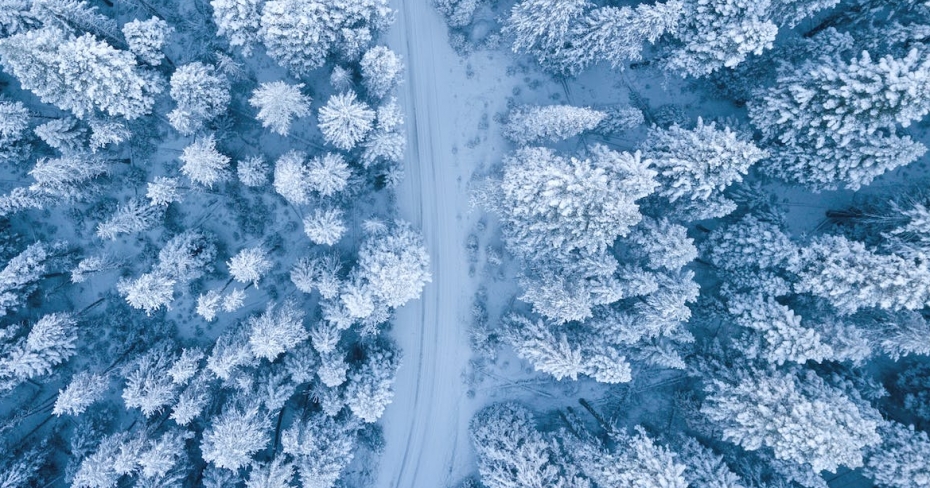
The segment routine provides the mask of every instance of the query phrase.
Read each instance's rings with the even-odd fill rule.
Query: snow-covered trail
[[[432,283],[427,286],[421,299],[398,310],[393,334],[404,354],[396,382],[394,403],[387,408],[383,420],[386,449],[380,461],[376,487],[443,488],[454,481],[453,467],[469,460],[467,425],[472,410],[464,406],[466,390],[462,375],[470,356],[465,322],[474,288],[473,280],[468,277],[464,242],[470,226],[462,217],[469,201],[466,186],[470,172],[453,163],[453,147],[461,118],[457,115],[456,87],[468,82],[458,57],[449,46],[443,21],[426,0],[394,0],[397,18],[388,39],[391,48],[402,55],[407,68],[406,82],[400,87],[399,97],[406,110],[408,139],[405,181],[396,191],[400,215],[422,229],[432,262]]]

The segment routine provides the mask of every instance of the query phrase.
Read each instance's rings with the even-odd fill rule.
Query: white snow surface
[[[395,385],[395,401],[386,409],[383,419],[385,445],[374,487],[446,487],[455,483],[475,469],[467,424],[482,402],[468,397],[464,374],[471,355],[467,331],[469,312],[478,281],[469,275],[464,243],[478,215],[469,214],[469,177],[480,162],[499,157],[505,146],[493,129],[489,135],[493,140],[469,149],[463,145],[467,136],[477,131],[482,114],[503,109],[508,88],[499,85],[514,82],[504,77],[507,59],[501,53],[482,53],[482,61],[498,65],[477,71],[497,80],[482,80],[480,76],[467,77],[465,62],[450,48],[446,26],[427,0],[394,0],[397,19],[388,36],[389,47],[402,56],[407,67],[406,78],[399,89],[399,99],[406,109],[408,145],[405,163],[406,175],[396,194],[400,216],[422,229],[431,259],[433,283],[427,285],[421,298],[397,310],[393,334],[404,354]]]

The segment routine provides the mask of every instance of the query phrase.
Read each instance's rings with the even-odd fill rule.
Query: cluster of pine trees
[[[3,174],[0,207],[0,487],[67,486],[79,488],[199,486],[336,487],[355,456],[376,455],[382,445],[377,421],[390,401],[400,353],[384,332],[394,309],[419,296],[430,277],[429,259],[419,232],[393,215],[393,187],[403,175],[404,116],[393,95],[404,69],[402,58],[376,41],[393,16],[385,0],[254,0],[90,2],[82,0],[0,0],[0,163]]]
[[[691,87],[744,115],[714,121],[699,116],[666,124],[643,99],[624,109],[564,105],[516,106],[508,115],[503,134],[516,146],[477,193],[479,201],[499,219],[505,249],[519,262],[521,294],[493,331],[515,354],[555,380],[604,383],[597,406],[583,399],[586,415],[569,408],[539,419],[526,407],[512,403],[493,404],[473,418],[471,430],[481,476],[465,485],[488,487],[828,487],[837,475],[869,480],[878,487],[930,487],[927,356],[930,352],[930,198],[923,186],[911,187],[891,171],[919,160],[927,153],[920,124],[930,112],[930,4],[922,1],[824,0],[673,0],[629,6],[583,0],[518,0],[504,15],[502,30],[516,54],[528,55],[544,69],[566,81],[597,64],[606,64],[630,78],[681,75]],[[825,190],[843,190],[853,203],[849,208],[831,208],[813,233],[795,234],[778,189],[791,186],[814,201]],[[451,25],[471,1],[438,2]],[[613,134],[630,130],[638,142],[617,143]],[[862,191],[880,177],[891,191]]]

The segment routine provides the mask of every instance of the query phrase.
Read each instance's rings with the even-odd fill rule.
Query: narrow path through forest
[[[447,43],[447,32],[442,20],[427,0],[395,0],[393,4],[398,16],[388,38],[389,47],[403,56],[406,67],[406,82],[400,86],[399,101],[404,107],[407,119],[408,145],[406,160],[406,176],[397,193],[400,216],[422,229],[432,262],[432,283],[426,287],[422,298],[398,310],[393,333],[404,357],[396,381],[394,403],[387,408],[383,421],[386,449],[381,459],[375,486],[387,488],[443,488],[452,482],[452,472],[457,456],[467,455],[465,434],[469,412],[460,410],[466,398],[462,374],[470,355],[464,321],[472,291],[472,280],[468,278],[464,242],[468,229],[459,212],[467,208],[466,174],[452,164],[454,131],[457,118],[456,87],[468,83],[458,57]]]

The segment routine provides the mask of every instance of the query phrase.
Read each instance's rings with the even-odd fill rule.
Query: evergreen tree
[[[267,163],[263,157],[259,156],[252,156],[238,162],[237,167],[237,175],[241,183],[246,186],[253,187],[261,187],[268,183],[268,176],[269,168]]]
[[[204,432],[200,447],[203,459],[217,467],[235,471],[249,464],[255,454],[264,448],[270,439],[269,432],[272,427],[270,419],[255,404],[245,406],[228,406],[210,425]]]
[[[176,280],[172,279],[161,273],[154,272],[143,274],[136,280],[124,279],[117,283],[117,291],[124,296],[127,302],[132,308],[141,309],[150,315],[163,307],[169,308],[169,304],[173,301],[174,287]]]
[[[37,289],[37,283],[43,276],[48,268],[49,261],[54,255],[55,249],[41,242],[37,242],[31,245],[8,261],[6,265],[0,272],[0,316],[8,315],[25,302],[29,295]]]
[[[291,204],[298,205],[309,203],[311,190],[306,173],[306,154],[292,150],[282,155],[275,163],[273,179],[273,184],[275,191]]]
[[[550,106],[526,106],[517,108],[510,113],[508,123],[504,130],[504,135],[509,139],[520,145],[524,145],[549,142],[556,142],[576,136],[586,131],[594,129],[604,118],[606,114],[602,112],[588,108],[565,105],[554,105]]]
[[[231,98],[229,81],[225,76],[217,73],[214,67],[198,62],[193,62],[181,66],[172,74],[170,82],[170,95],[177,105],[175,109],[168,113],[168,118],[172,126],[182,134],[191,135],[202,129],[206,123],[223,114],[226,110]]]
[[[749,114],[754,125],[763,133],[765,140],[777,146],[765,168],[773,175],[819,189],[832,189],[841,185],[855,190],[887,171],[914,161],[926,152],[926,147],[906,136],[897,136],[897,125],[905,127],[925,116],[930,110],[930,61],[921,50],[913,49],[903,57],[885,56],[874,60],[867,51],[847,61],[839,54],[821,57],[816,63],[807,62],[784,71],[773,87],[761,92],[749,105]]]
[[[389,307],[396,308],[420,296],[426,283],[431,282],[430,263],[422,238],[407,222],[397,221],[387,232],[370,235],[362,244],[359,250],[358,266],[363,280],[371,289],[371,293],[380,301]]]
[[[244,283],[251,283],[257,286],[258,281],[270,270],[273,264],[271,260],[267,257],[267,251],[261,247],[252,247],[240,250],[237,254],[230,259],[227,264],[229,268],[230,273],[237,282]]]
[[[570,48],[572,39],[572,26],[577,24],[593,4],[585,0],[521,0],[514,5],[504,26],[504,33],[513,36],[513,52],[531,54],[545,69],[562,74],[575,74],[579,70],[577,54]]]
[[[179,158],[182,162],[181,173],[195,182],[211,188],[214,184],[229,178],[229,165],[231,161],[229,157],[220,153],[216,148],[216,141],[212,134],[208,136],[199,138],[185,148]]]
[[[8,326],[0,330],[0,392],[12,389],[22,382],[38,376],[50,374],[56,366],[66,361],[75,354],[77,337],[76,332],[77,320],[69,313],[51,313],[44,316],[33,325],[25,337],[16,338],[19,327]]]
[[[391,348],[384,346],[376,346],[366,349],[364,362],[356,366],[348,375],[348,385],[345,391],[347,405],[353,414],[364,422],[371,423],[376,422],[381,416],[385,408],[393,399],[393,385],[396,372],[399,365],[399,354]]]
[[[327,153],[310,160],[304,171],[306,183],[309,189],[324,197],[329,197],[346,189],[352,173],[344,157],[336,153]]]
[[[356,447],[356,427],[352,422],[338,421],[327,415],[317,413],[312,415],[306,420],[298,420],[282,434],[281,441],[284,452],[294,457],[302,486],[313,488],[332,488],[338,481],[343,471],[353,459]]]
[[[320,109],[319,116],[319,127],[328,143],[340,149],[348,151],[354,148],[362,141],[371,130],[375,117],[375,112],[362,102],[358,102],[355,92],[350,91],[331,96],[325,106]]]
[[[109,167],[102,161],[95,158],[71,156],[52,159],[46,158],[38,159],[33,169],[29,171],[29,175],[34,179],[34,183],[29,186],[28,190],[41,197],[50,197],[60,201],[71,202],[83,200],[92,195],[95,188],[95,183],[104,175],[108,173]]]
[[[162,49],[173,29],[163,20],[155,16],[145,21],[134,20],[123,25],[122,30],[130,51],[144,62],[153,66],[159,66],[165,57]]]
[[[292,119],[309,116],[311,98],[301,92],[304,84],[290,85],[281,81],[261,83],[248,102],[259,111],[257,117],[261,122],[263,127],[268,128],[282,136],[288,135]]]
[[[285,302],[280,306],[271,305],[260,315],[249,320],[250,333],[249,340],[253,355],[273,362],[281,354],[293,349],[300,343],[309,338],[309,333],[303,325],[304,313],[298,309],[293,302]]]
[[[686,130],[676,125],[668,129],[653,128],[641,148],[644,158],[652,160],[658,174],[657,178],[661,185],[656,192],[674,203],[680,200],[689,201],[706,209],[700,202],[723,199],[722,193],[729,185],[740,182],[751,166],[765,158],[768,153],[757,148],[752,142],[744,140],[728,128],[718,129],[715,123],[706,124],[699,118],[694,130]],[[726,214],[711,214],[704,211],[692,216],[699,219],[720,217]]]
[[[336,208],[329,209],[315,209],[312,214],[305,217],[303,221],[304,231],[313,243],[321,245],[326,245],[331,246],[338,243],[348,229],[345,225],[342,211]]]
[[[650,4],[639,4],[635,8],[607,6],[593,9],[572,28],[573,37],[571,38],[573,61],[579,70],[603,60],[615,68],[621,68],[628,63],[642,59],[643,44],[647,42],[654,44],[664,35],[675,33],[684,18],[685,7],[682,1],[672,0]]]
[[[249,474],[249,477],[245,484],[245,488],[292,488],[291,482],[295,473],[294,463],[290,461],[285,461],[285,456],[277,456],[269,463],[265,463],[255,464]]]
[[[816,473],[825,470],[833,472],[841,465],[852,469],[862,466],[864,451],[882,441],[877,432],[879,412],[853,402],[843,391],[827,384],[813,372],[782,372],[738,369],[728,378],[711,378],[705,386],[708,396],[700,411],[723,432],[723,437],[747,450],[771,449],[776,459],[788,461],[805,467]]]
[[[924,432],[915,430],[913,426],[907,426],[894,422],[884,422],[881,427],[882,443],[871,451],[867,457],[864,470],[866,475],[870,478],[879,486],[893,488],[930,487],[930,469],[926,461],[930,452],[930,437]]]
[[[572,451],[583,473],[600,486],[621,486],[635,488],[649,488],[653,487],[684,488],[690,487],[685,477],[686,466],[676,461],[675,454],[663,447],[655,444],[642,428],[637,428],[635,435],[622,434],[614,435],[615,448],[608,450],[601,446],[584,443]]]
[[[57,416],[65,414],[76,416],[80,415],[91,405],[101,399],[106,391],[109,381],[106,376],[84,372],[78,372],[71,380],[67,387],[59,391],[52,413]]]
[[[99,238],[107,240],[114,240],[121,235],[137,233],[148,230],[155,226],[164,217],[164,208],[159,206],[153,206],[131,198],[125,205],[120,205],[111,217],[97,225],[96,234]]]
[[[64,155],[71,155],[83,151],[87,142],[87,133],[86,128],[79,125],[77,120],[71,117],[63,117],[65,118],[51,120],[38,126],[34,129],[34,133],[44,142]]]
[[[404,67],[400,56],[384,46],[377,46],[368,50],[361,58],[359,65],[364,85],[370,97],[376,99],[380,99],[387,95],[400,81]]]
[[[157,345],[146,352],[126,366],[123,373],[126,383],[122,397],[127,408],[139,408],[147,418],[160,413],[175,401],[177,393],[177,388],[168,372],[176,360],[176,356],[167,345]]]
[[[25,32],[0,40],[0,56],[6,69],[18,78],[23,87],[35,93],[44,102],[53,104],[64,110],[69,110],[80,118],[86,118],[98,111],[111,115],[134,119],[149,113],[154,103],[154,97],[163,90],[155,74],[138,68],[134,56],[126,51],[120,51],[88,34],[74,38],[55,28],[44,28]]]
[[[231,46],[240,47],[244,56],[250,56],[252,48],[259,40],[259,29],[261,25],[261,9],[263,2],[259,0],[211,0],[210,4],[213,9],[213,19],[218,28],[217,33],[218,35],[227,37]]]

